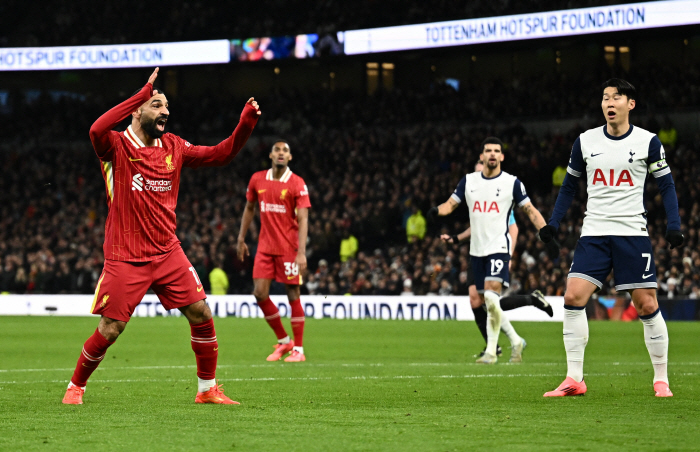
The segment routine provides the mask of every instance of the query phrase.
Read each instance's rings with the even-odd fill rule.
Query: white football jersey
[[[648,172],[658,178],[671,172],[665,160],[665,152],[656,135],[643,129],[630,125],[630,129],[625,135],[618,137],[609,135],[605,126],[589,130],[580,135],[574,144],[567,170],[573,176],[580,177],[586,172],[588,198],[581,236],[648,236],[644,198],[644,186]]]
[[[502,171],[499,175],[492,178],[485,178],[482,172],[471,173],[462,178],[451,197],[458,203],[465,202],[469,211],[471,232],[470,255],[479,257],[510,252],[511,240],[508,230],[509,220],[514,204],[521,206],[530,202],[523,184],[514,176]]]

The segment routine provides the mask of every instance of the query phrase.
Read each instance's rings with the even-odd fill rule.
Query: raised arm
[[[156,68],[149,78],[148,82],[139,92],[123,102],[114,107],[98,118],[91,127],[89,132],[90,138],[96,153],[100,159],[110,158],[109,153],[112,147],[112,137],[110,133],[119,123],[127,117],[141,105],[153,96],[153,84],[160,68]]]
[[[189,167],[212,166],[224,166],[230,163],[245,145],[255,126],[261,113],[258,105],[254,98],[250,98],[246,103],[240,117],[240,121],[230,137],[215,146],[188,146],[184,152],[184,165]]]

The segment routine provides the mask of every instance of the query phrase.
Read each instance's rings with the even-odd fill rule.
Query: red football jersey
[[[231,136],[216,146],[195,146],[175,135],[166,133],[150,147],[145,146],[129,126],[123,133],[110,130],[152,96],[152,86],[148,83],[139,93],[101,116],[91,127],[90,136],[96,152],[101,161],[102,173],[105,181],[109,211],[106,223],[104,250],[105,259],[121,261],[149,261],[170,251],[180,243],[175,233],[176,225],[175,211],[182,167],[217,166],[228,164],[243,146],[252,132],[257,120],[256,110],[248,104],[244,107],[240,122]]]
[[[301,177],[294,174],[288,167],[280,180],[273,180],[272,169],[257,172],[252,176],[247,190],[246,197],[249,202],[258,202],[260,213],[261,229],[259,237],[258,252],[274,255],[281,255],[297,253],[299,245],[298,232],[297,208],[307,208],[311,207],[307,186]]]

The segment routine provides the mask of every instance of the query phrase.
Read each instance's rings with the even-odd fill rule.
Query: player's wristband
[[[451,237],[453,244],[459,244],[460,242],[458,235],[452,235]]]

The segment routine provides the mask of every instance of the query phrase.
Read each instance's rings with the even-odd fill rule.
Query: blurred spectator
[[[229,284],[229,280],[226,274],[223,269],[222,261],[218,258],[215,262],[213,270],[209,273],[210,289],[212,295],[224,295],[228,293]]]
[[[407,278],[403,281],[403,289],[400,295],[405,296],[413,296],[414,294],[412,291],[412,280]]]
[[[340,244],[340,262],[346,262],[349,258],[354,258],[357,253],[359,246],[357,238],[353,235],[352,235],[348,229],[343,229],[343,238]]]
[[[554,170],[552,174],[552,185],[555,187],[561,187],[562,185],[567,171],[565,166],[559,165],[554,169]]]
[[[658,137],[661,142],[665,147],[667,151],[675,149],[678,137],[677,131],[674,127],[668,115],[664,120],[663,127],[658,131]]]
[[[418,240],[422,240],[425,236],[427,227],[426,219],[423,217],[421,212],[415,204],[411,208],[412,215],[407,219],[406,228],[407,239],[409,243],[414,242]]]

